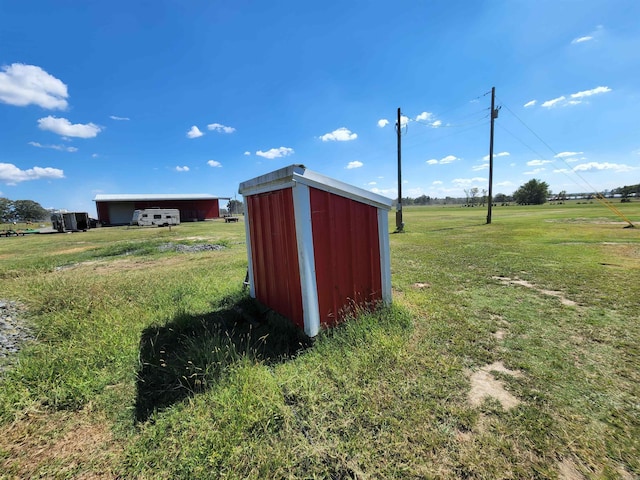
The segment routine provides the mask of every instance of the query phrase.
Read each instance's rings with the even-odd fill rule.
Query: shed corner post
[[[248,260],[248,271],[249,293],[251,298],[256,298],[255,289],[253,266],[252,245],[250,222],[250,218],[249,205],[248,198],[245,199],[246,205],[246,210],[244,218],[245,227],[246,243],[247,252]]]
[[[313,241],[310,195],[310,191],[308,186],[297,181],[292,188],[295,222],[296,239],[297,245],[300,276],[300,282],[303,312],[304,331],[310,337],[316,336],[320,330],[320,318]]]
[[[392,300],[391,275],[390,258],[390,246],[388,220],[388,211],[382,208],[377,208],[378,218],[378,225],[379,245],[380,251],[382,298],[384,304],[387,305],[391,304]]]

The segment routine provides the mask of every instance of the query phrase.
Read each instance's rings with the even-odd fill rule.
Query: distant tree
[[[528,205],[528,204],[539,205],[545,203],[551,192],[547,183],[536,179],[532,179],[520,187],[514,192],[513,196],[516,203]]]
[[[508,196],[502,193],[499,193],[494,196],[493,201],[497,203],[505,203],[509,201]]]
[[[13,219],[13,202],[7,198],[1,197],[0,200],[0,223],[10,223]]]
[[[33,221],[45,219],[48,217],[48,212],[37,202],[30,200],[17,200],[13,202],[13,216],[15,220],[22,221]]]
[[[227,209],[230,214],[240,214],[244,213],[244,204],[240,201],[233,199],[231,199],[227,204]]]
[[[426,205],[431,203],[431,199],[430,197],[423,194],[424,195],[422,195],[418,197],[414,200],[414,204],[419,205]]]
[[[477,203],[477,197],[479,192],[479,188],[477,187],[472,187],[469,192],[471,199],[471,204],[474,205]]]
[[[470,191],[466,189],[464,189],[464,191],[466,199],[465,204],[468,205],[469,205],[470,201],[469,202],[470,196]]]
[[[409,197],[404,197],[403,196],[402,201],[403,206],[409,206],[414,205],[414,199]]]
[[[488,201],[487,194],[488,193],[486,189],[482,189],[482,195],[481,202],[483,206],[484,206],[487,201]]]

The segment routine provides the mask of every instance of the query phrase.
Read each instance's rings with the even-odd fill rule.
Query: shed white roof
[[[239,193],[245,196],[291,187],[298,183],[302,184],[381,208],[390,209],[392,204],[391,199],[323,175],[307,169],[304,165],[291,165],[286,167],[241,183],[239,189]]]
[[[208,194],[97,194],[94,199],[95,202],[113,202],[118,201],[122,202],[127,201],[150,201],[173,200],[203,200],[228,199],[228,197],[219,197]]]

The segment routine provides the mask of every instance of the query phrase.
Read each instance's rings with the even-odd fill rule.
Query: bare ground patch
[[[575,306],[578,304],[574,301],[566,298],[562,292],[551,290],[543,289],[525,280],[517,279],[512,279],[508,277],[496,276],[492,277],[492,279],[500,281],[504,285],[518,285],[526,287],[534,290],[545,295],[552,296],[559,298],[562,304],[568,306]]]
[[[28,478],[48,476],[90,479],[99,479],[116,478],[109,465],[114,465],[113,458],[121,453],[121,448],[113,438],[112,434],[105,422],[100,422],[90,418],[90,412],[83,412],[74,413],[62,412],[49,413],[31,412],[13,423],[0,428],[0,449],[7,458],[0,460],[0,471],[12,474],[17,478]]]
[[[472,406],[479,406],[488,397],[498,400],[504,409],[507,410],[515,407],[521,403],[519,399],[505,389],[503,381],[496,379],[491,372],[500,372],[511,376],[518,377],[522,375],[519,371],[515,371],[507,369],[502,362],[495,362],[495,363],[481,367],[478,371],[474,372],[470,375],[471,387],[468,397],[469,401]]]

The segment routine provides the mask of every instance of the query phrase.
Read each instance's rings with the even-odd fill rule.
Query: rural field
[[[393,306],[364,313],[310,342],[286,321],[254,304],[242,290],[247,264],[243,223],[203,222],[168,228],[100,228],[81,233],[0,238],[0,301],[19,301],[34,338],[16,355],[0,359],[0,478],[169,479],[229,478],[488,479],[632,479],[640,477],[640,201],[614,205],[639,226],[631,229],[610,211],[596,203],[493,208],[493,224],[485,225],[485,209],[453,207],[406,207],[406,233],[391,235]]]

